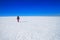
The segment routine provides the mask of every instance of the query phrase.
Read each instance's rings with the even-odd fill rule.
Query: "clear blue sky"
[[[60,0],[0,0],[0,16],[18,16],[16,15],[23,16],[50,16],[48,15],[53,16],[55,15],[56,16],[60,16]]]

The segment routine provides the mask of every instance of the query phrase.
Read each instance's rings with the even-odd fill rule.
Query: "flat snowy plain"
[[[20,16],[20,22],[18,23],[16,19],[16,15],[15,17],[13,16],[9,17],[0,17],[0,40],[60,40],[60,16]]]

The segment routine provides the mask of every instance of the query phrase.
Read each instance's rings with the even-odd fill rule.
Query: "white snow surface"
[[[20,22],[18,24],[16,17],[15,15],[15,17],[13,16],[9,17],[0,17],[0,40],[60,40],[60,16],[56,17],[58,16],[20,16]]]

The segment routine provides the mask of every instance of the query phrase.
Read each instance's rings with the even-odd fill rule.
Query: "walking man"
[[[19,18],[20,19],[18,15],[17,17],[17,22],[19,22]]]

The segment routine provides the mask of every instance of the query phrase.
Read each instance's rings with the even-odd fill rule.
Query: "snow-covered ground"
[[[16,19],[16,17],[0,17],[0,40],[60,40],[60,15],[59,17],[55,16],[57,17],[53,16],[21,16],[20,18],[20,22],[18,23]]]

